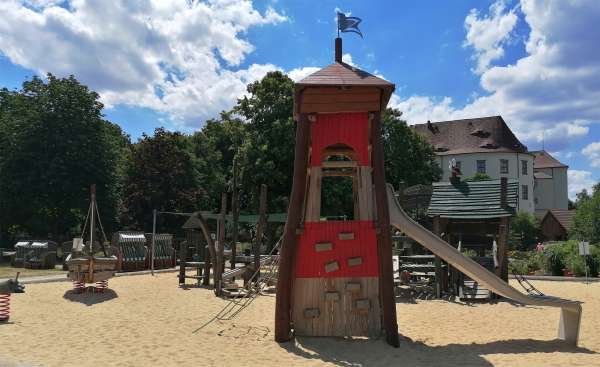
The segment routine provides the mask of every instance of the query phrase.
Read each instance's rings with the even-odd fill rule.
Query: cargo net
[[[243,295],[237,298],[233,298],[211,319],[193,332],[196,333],[211,323],[216,320],[231,320],[252,303],[254,299],[263,294],[267,286],[277,280],[280,255],[274,255],[279,248],[282,241],[282,237],[275,245],[265,260],[254,272],[247,282],[246,291]],[[260,274],[263,269],[264,273]]]

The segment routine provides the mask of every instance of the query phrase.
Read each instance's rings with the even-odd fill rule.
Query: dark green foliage
[[[323,177],[321,186],[322,190],[321,213],[321,217],[328,217],[329,220],[353,220],[354,214],[354,205],[353,198],[352,177]]]
[[[169,132],[162,128],[157,128],[153,136],[143,135],[139,142],[132,147],[131,161],[128,166],[125,180],[124,201],[125,209],[123,215],[124,223],[133,229],[149,231],[152,229],[152,210],[165,211],[192,212],[198,210],[197,202],[208,193],[202,188],[200,180],[201,176],[197,169],[198,165],[190,138],[178,132]],[[160,231],[167,231],[176,232],[182,221],[169,217],[164,217],[161,221]]]
[[[241,194],[242,205],[254,211],[258,210],[259,189],[261,184],[265,183],[269,186],[268,201],[269,211],[286,211],[292,182],[295,136],[295,126],[292,115],[293,105],[293,89],[294,85],[291,79],[280,72],[270,72],[261,80],[250,84],[247,89],[248,96],[240,99],[234,111],[246,120],[246,134],[240,150],[241,166],[241,186],[246,190]]]
[[[591,196],[584,190],[578,194],[576,203],[577,211],[573,221],[573,224],[569,232],[570,237],[574,239],[588,241],[595,243],[600,242],[600,190],[595,186]]]
[[[432,146],[424,139],[413,131],[401,118],[402,112],[396,109],[392,109],[388,108],[382,116],[382,130],[384,146],[386,176],[386,180],[396,186],[403,182],[404,186],[406,187],[418,184],[429,184],[433,182],[438,181],[441,176],[442,171],[437,163],[435,154]]]
[[[491,180],[491,177],[488,175],[487,174],[478,172],[474,175],[470,177],[464,178],[464,181],[474,182],[481,181],[486,181]]]
[[[213,210],[219,208],[221,193],[231,190],[234,157],[239,156],[238,150],[245,136],[245,127],[241,119],[233,118],[231,112],[227,113],[223,112],[219,119],[209,120],[201,130],[192,135],[191,139],[197,161],[197,168],[200,175],[200,183],[206,194],[201,197],[200,207],[205,210]]]
[[[73,76],[61,79],[49,74],[47,82],[37,77],[24,83],[21,91],[1,90],[0,95],[0,214],[0,226],[2,230],[21,231],[31,235],[45,237],[49,235],[60,240],[71,234],[81,223],[89,203],[89,188],[92,183],[97,184],[98,203],[106,230],[111,230],[117,219],[120,190],[119,183],[123,165],[123,152],[130,143],[119,127],[103,120],[101,112],[103,107],[97,94],[78,82]]]
[[[523,251],[535,248],[535,247],[539,240],[540,230],[540,224],[536,217],[524,211],[519,211],[515,216],[511,218],[510,223],[509,243],[509,248]]]

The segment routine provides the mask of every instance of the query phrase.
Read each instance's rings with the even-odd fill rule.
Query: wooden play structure
[[[394,297],[391,240],[385,183],[383,149],[381,138],[381,115],[394,89],[393,84],[342,62],[342,40],[338,37],[335,41],[335,63],[307,77],[296,84],[294,100],[294,116],[297,122],[293,185],[280,256],[275,325],[275,339],[280,342],[289,341],[292,334],[316,336],[378,336],[384,333],[387,342],[395,347],[399,344]],[[351,177],[352,182],[354,211],[352,220],[321,221],[321,185],[326,177]]]
[[[108,286],[108,279],[114,276],[117,263],[117,257],[108,255],[104,242],[108,242],[101,223],[96,201],[96,188],[93,184],[90,191],[91,193],[90,204],[87,216],[84,224],[81,237],[73,239],[73,251],[69,255],[65,261],[68,269],[68,278],[72,280],[75,290],[82,291],[86,288],[86,284],[94,284],[93,289],[101,291],[105,290]],[[95,243],[96,221],[98,222],[102,238],[100,242],[104,256],[97,256],[95,253]],[[86,246],[83,239],[89,227],[89,240]]]
[[[433,232],[461,251],[470,250],[475,253],[473,260],[508,283],[508,246],[509,220],[516,212],[518,197],[518,181],[503,178],[499,180],[468,182],[455,179],[448,182],[434,183],[428,214],[433,220]],[[450,290],[464,300],[489,299],[492,295],[489,289],[462,275],[436,257],[436,286],[437,296]]]
[[[397,347],[399,343],[393,277],[391,226],[413,239],[457,271],[493,292],[522,304],[555,307],[562,309],[557,337],[577,345],[582,308],[580,302],[542,295],[524,294],[510,286],[507,282],[462,253],[456,248],[409,217],[399,204],[392,186],[385,183],[381,122],[381,115],[394,89],[393,84],[342,62],[342,40],[338,37],[335,42],[335,63],[310,75],[296,84],[294,100],[294,117],[297,123],[293,181],[287,220],[281,245],[275,316],[275,339],[279,342],[289,341],[294,335],[321,336],[377,336],[384,333],[386,342]],[[344,215],[345,220],[328,220],[323,214],[321,191],[325,178],[351,177],[353,190],[353,215]],[[498,275],[504,275],[501,266]],[[506,225],[499,230],[508,230]]]

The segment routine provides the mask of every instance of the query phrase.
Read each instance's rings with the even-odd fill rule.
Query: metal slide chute
[[[455,248],[416,222],[404,212],[397,200],[392,186],[388,183],[387,192],[390,220],[390,224],[418,242],[423,246],[466,275],[477,282],[484,285],[495,293],[522,304],[529,305],[556,307],[561,308],[561,315],[558,332],[558,338],[567,341],[576,345],[578,340],[582,309],[581,302],[563,299],[549,296],[527,295],[520,292],[471,259],[463,255]]]

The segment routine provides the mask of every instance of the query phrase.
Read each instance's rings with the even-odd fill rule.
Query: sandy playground
[[[517,306],[508,302],[470,305],[437,300],[396,303],[402,344],[398,349],[391,348],[382,340],[354,340],[315,338],[298,338],[294,344],[280,345],[273,341],[274,296],[262,296],[233,320],[214,322],[197,331],[223,307],[227,301],[216,298],[211,290],[194,288],[186,290],[178,288],[175,273],[164,273],[153,277],[149,275],[114,278],[110,282],[111,291],[104,294],[77,295],[70,292],[71,284],[67,282],[28,285],[25,294],[13,294],[11,323],[0,325],[0,366],[254,366],[570,366],[600,366],[600,282],[588,285],[568,282],[535,282],[535,286],[548,294],[584,301],[580,344],[577,349],[554,339],[560,311],[556,309]]]

